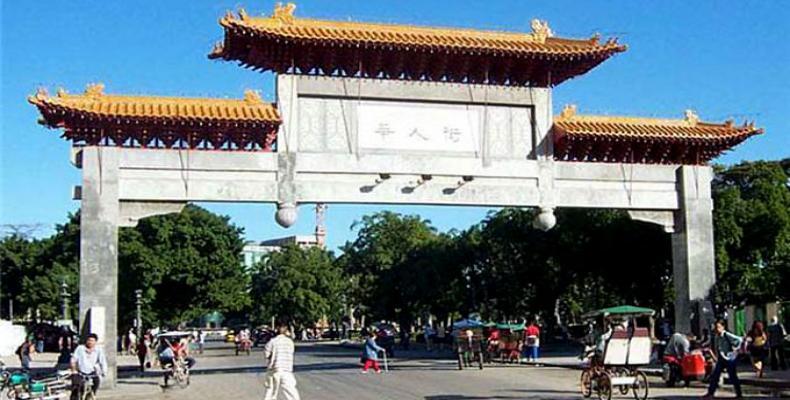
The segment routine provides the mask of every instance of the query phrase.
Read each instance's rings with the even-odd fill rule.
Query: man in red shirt
[[[526,329],[524,334],[525,338],[526,352],[526,357],[528,362],[538,362],[540,339],[540,329],[533,320]]]

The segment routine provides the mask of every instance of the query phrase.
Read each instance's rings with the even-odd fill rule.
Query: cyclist
[[[166,339],[162,337],[163,344],[159,353],[159,357],[160,365],[164,368],[173,363],[177,356],[182,356],[187,365],[187,368],[190,369],[195,365],[195,359],[189,356],[187,339],[176,340],[173,345]]]
[[[105,376],[107,369],[107,360],[103,348],[97,345],[98,337],[95,333],[90,333],[86,339],[85,344],[78,346],[74,352],[71,359],[71,369],[73,373],[72,391],[71,400],[78,400],[84,384],[83,377],[91,379],[94,393],[98,391],[100,382],[100,378]]]

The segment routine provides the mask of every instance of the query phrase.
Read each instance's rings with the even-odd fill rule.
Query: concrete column
[[[109,370],[102,386],[108,388],[114,387],[116,378],[117,294],[117,254],[119,210],[118,189],[118,148],[91,146],[83,149],[81,159],[83,175],[81,196],[80,283],[80,329],[83,334],[96,333],[99,337],[99,344],[105,349]]]
[[[675,214],[675,232],[672,236],[673,270],[675,293],[675,330],[687,333],[692,327],[691,317],[698,310],[694,308],[695,301],[709,300],[710,292],[715,283],[715,264],[712,211],[713,207],[710,184],[712,177],[712,169],[706,166],[680,166],[677,172],[677,180],[679,200],[679,209]]]

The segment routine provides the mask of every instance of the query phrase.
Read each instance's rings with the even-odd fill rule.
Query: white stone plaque
[[[408,103],[389,101],[366,101],[359,104],[357,109],[358,121],[358,145],[361,150],[419,151],[434,152],[467,153],[475,154],[480,152],[480,107],[450,104]]]

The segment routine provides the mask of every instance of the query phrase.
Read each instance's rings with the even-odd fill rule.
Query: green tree
[[[188,205],[179,213],[145,218],[134,228],[123,228],[119,234],[119,324],[125,327],[131,325],[136,311],[134,290],[142,289],[144,320],[149,324],[162,324],[173,326],[196,319],[209,312],[237,313],[249,306],[249,277],[243,269],[241,254],[243,248],[242,229],[230,223],[229,217],[216,215],[195,205]]]
[[[268,322],[271,317],[287,321],[298,326],[310,326],[325,317],[331,320],[339,318],[344,305],[342,296],[346,283],[341,268],[335,264],[331,253],[318,247],[303,248],[296,246],[287,246],[280,250],[268,254],[253,268],[251,296],[254,300],[252,307],[253,319],[259,322]]]
[[[69,299],[71,304],[70,311],[72,319],[76,314],[76,307],[78,288],[79,214],[70,214],[66,223],[56,226],[55,234],[45,239],[26,238],[16,235],[9,236],[0,241],[0,262],[2,270],[2,291],[4,299],[13,298],[16,318],[29,313],[33,318],[38,317],[43,320],[61,319],[62,295],[61,285],[65,282],[68,286]]]
[[[716,254],[718,282],[716,294],[718,303],[725,305],[736,305],[744,301],[749,302],[771,301],[777,298],[790,298],[790,290],[787,285],[790,266],[790,193],[788,177],[788,159],[777,162],[746,162],[729,167],[717,167],[713,187]]]
[[[426,292],[418,292],[413,280],[418,279],[426,273],[423,269],[415,270],[414,254],[440,238],[428,221],[416,216],[405,216],[388,211],[384,211],[366,216],[352,225],[352,229],[359,229],[358,235],[355,241],[346,243],[340,262],[354,283],[352,296],[355,303],[363,306],[363,310],[375,319],[384,319],[409,324],[416,317],[421,299],[417,296],[434,294],[436,289]]]

